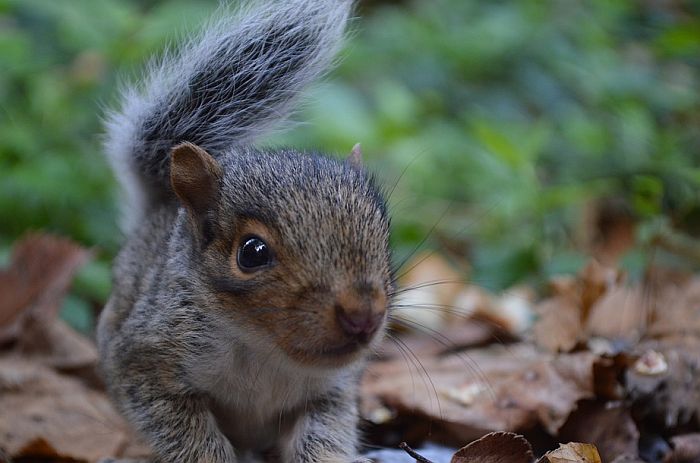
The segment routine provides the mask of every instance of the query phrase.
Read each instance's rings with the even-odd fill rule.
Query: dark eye
[[[261,239],[255,236],[246,238],[242,241],[237,254],[237,263],[241,270],[245,272],[251,272],[260,267],[269,265],[271,261],[271,252],[269,246]]]

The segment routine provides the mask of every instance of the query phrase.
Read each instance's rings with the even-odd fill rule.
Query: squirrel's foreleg
[[[151,447],[154,454],[152,462],[165,463],[175,462],[200,463],[238,463],[235,452],[229,440],[221,433],[212,414],[206,405],[205,400],[194,395],[177,392],[169,393],[162,385],[143,383],[133,389],[133,381],[131,391],[119,397],[123,410]]]
[[[333,393],[316,400],[308,405],[307,411],[296,424],[282,448],[282,462],[287,463],[350,463],[367,461],[357,457],[357,451],[356,446],[358,438],[357,424],[358,416],[355,396],[339,391]]]

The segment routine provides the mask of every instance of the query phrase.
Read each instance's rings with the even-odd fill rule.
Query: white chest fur
[[[260,450],[271,448],[288,429],[293,419],[304,412],[307,404],[315,399],[337,380],[338,373],[328,372],[324,374],[293,365],[290,360],[276,349],[270,349],[268,353],[254,353],[241,344],[234,344],[210,358],[193,360],[189,368],[191,376],[198,378],[197,383],[212,400],[211,408],[221,430],[237,448]]]

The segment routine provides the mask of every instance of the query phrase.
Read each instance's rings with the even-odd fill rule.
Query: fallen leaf
[[[610,289],[591,306],[589,317],[585,325],[587,336],[600,336],[610,339],[625,340],[633,344],[644,334],[653,306],[641,287],[631,287],[619,286]]]
[[[457,451],[451,460],[451,463],[530,463],[533,458],[532,448],[527,440],[522,436],[513,433],[501,432],[490,433],[479,439],[471,443]]]
[[[457,443],[476,439],[491,431],[508,431],[521,432],[539,424],[554,436],[581,400],[594,397],[594,366],[600,357],[587,352],[555,355],[537,350],[531,345],[522,343],[509,346],[496,346],[443,356],[421,359],[421,365],[412,365],[409,359],[371,363],[365,375],[362,384],[362,414],[368,418],[377,407],[387,408],[397,417],[418,416],[444,431],[446,440]],[[458,393],[468,391],[468,400]]]
[[[637,453],[639,438],[639,432],[636,425],[629,412],[629,408],[621,402],[587,402],[580,403],[578,408],[569,418],[558,434],[558,439],[590,443],[595,445],[604,461],[611,461],[621,455]]]
[[[32,461],[41,460],[48,460],[54,463],[91,463],[87,460],[83,459],[76,459],[62,455],[43,438],[39,437],[26,444],[24,447],[17,452],[13,459],[18,460],[22,459],[23,461],[28,460]]]
[[[462,387],[448,388],[441,388],[441,392],[449,399],[465,406],[469,406],[475,403],[478,398],[488,391],[484,384],[476,383],[471,383],[460,386]]]
[[[700,335],[700,289],[700,276],[695,276],[687,281],[673,284],[668,283],[654,291],[647,292],[653,297],[656,313],[649,329],[649,334],[655,337],[670,336],[680,334],[687,334]]]
[[[580,289],[580,298],[582,321],[587,321],[594,306],[600,299],[612,289],[620,286],[624,275],[616,268],[604,265],[595,260],[590,260],[582,270],[578,277],[578,285]]]
[[[508,289],[494,299],[491,304],[483,304],[474,312],[474,316],[481,320],[489,320],[495,326],[515,337],[519,336],[532,326],[535,317],[534,308],[534,300],[535,296],[533,292],[530,288],[521,286]]]
[[[565,444],[560,444],[559,448],[550,452],[549,452],[539,459],[537,463],[601,463],[601,459],[595,446],[590,444],[576,443],[569,443]]]
[[[98,360],[98,354],[94,343],[74,330],[61,320],[57,319],[41,325],[30,324],[26,327],[24,336],[18,341],[14,351],[28,360],[34,360],[61,371],[73,371],[96,367]]]
[[[469,315],[467,311],[455,306],[455,300],[458,294],[465,289],[464,276],[454,270],[450,264],[442,257],[436,253],[419,253],[404,266],[408,269],[399,280],[401,290],[393,304],[395,308],[392,313],[392,318],[409,331],[421,331],[421,327],[433,330],[440,329],[453,320],[463,318]]]
[[[69,240],[43,234],[30,234],[15,245],[10,266],[0,273],[0,343],[4,342],[6,351],[30,361],[36,361],[61,371],[69,371],[79,375],[86,383],[96,386],[102,386],[96,371],[98,356],[93,342],[75,331],[58,318],[58,312],[63,298],[77,269],[90,258],[91,253]]]
[[[423,332],[411,332],[401,335],[399,339],[392,335],[384,341],[378,353],[380,359],[385,360],[396,358],[403,358],[408,355],[415,356],[422,358],[462,350],[466,348],[484,345],[499,340],[503,341],[511,339],[508,335],[492,325],[478,320],[467,320],[461,319],[436,332],[423,327]]]
[[[582,340],[582,328],[580,308],[578,302],[567,296],[555,296],[537,304],[535,311],[538,317],[533,327],[533,339],[536,344],[552,352],[571,352]]]
[[[11,255],[9,268],[0,270],[0,344],[6,344],[20,339],[41,342],[41,336],[23,337],[24,330],[33,325],[39,329],[56,318],[64,295],[67,291],[77,269],[91,257],[91,253],[69,240],[45,234],[30,234],[16,244]]]
[[[553,278],[550,282],[551,297],[537,304],[536,309],[537,319],[533,327],[533,339],[536,344],[553,352],[569,352],[588,340],[593,335],[608,335],[598,331],[599,318],[608,316],[608,312],[601,312],[600,307],[612,291],[619,287],[622,276],[617,270],[602,265],[594,261],[590,261],[576,278],[566,277]],[[610,304],[604,304],[602,309],[607,309]],[[613,316],[618,317],[617,311]]]
[[[126,424],[102,393],[90,389],[77,380],[57,373],[42,365],[20,357],[12,358],[0,357],[0,446],[11,458],[46,451],[61,457],[65,462],[70,460],[93,462],[104,456],[119,455],[130,441],[131,436]]]

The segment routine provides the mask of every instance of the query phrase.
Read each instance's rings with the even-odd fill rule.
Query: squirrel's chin
[[[304,367],[318,368],[323,369],[335,369],[344,367],[348,365],[365,359],[370,351],[371,344],[363,343],[356,341],[348,341],[347,343],[315,349],[297,348],[290,348],[284,349],[290,359]]]

